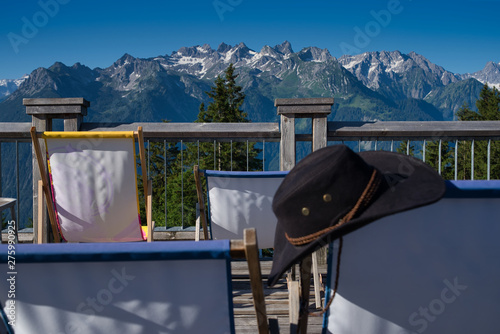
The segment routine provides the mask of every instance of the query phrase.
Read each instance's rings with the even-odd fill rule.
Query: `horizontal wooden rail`
[[[83,123],[81,129],[85,131],[127,131],[131,129],[137,129],[138,126],[142,126],[145,138],[150,138],[175,139],[209,141],[216,139],[221,140],[239,139],[258,140],[265,139],[271,141],[279,141],[280,137],[279,127],[278,123],[132,123],[128,124],[108,123]]]
[[[426,139],[430,140],[439,139],[485,139],[500,140],[500,121],[428,121],[424,122],[408,121],[381,121],[377,122],[328,122],[328,130],[327,135],[329,141],[354,140],[405,140],[409,139],[420,140]],[[131,123],[127,124],[115,123],[82,123],[81,131],[131,131],[136,130],[138,126],[143,126],[145,138],[195,140],[205,141],[238,139],[280,141],[279,123]],[[30,140],[31,122],[23,123],[19,122],[13,123],[1,122],[0,127],[0,137],[1,141],[18,140]],[[311,134],[296,134],[296,140],[301,141],[309,141],[313,138]]]
[[[21,139],[19,140],[25,139],[31,141],[30,129],[32,125],[31,122],[18,123],[10,122],[0,122],[0,138],[3,141],[16,140]]]
[[[344,140],[389,140],[394,139],[403,140],[412,139],[416,140],[461,139],[491,139],[496,140],[500,139],[500,121],[428,121],[424,122],[408,121],[392,121],[381,122],[329,122],[327,136],[329,141]]]

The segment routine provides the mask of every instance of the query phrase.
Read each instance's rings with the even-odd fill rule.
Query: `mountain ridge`
[[[147,58],[138,58],[126,53],[107,68],[90,68],[79,63],[70,66],[57,62],[48,68],[38,68],[23,80],[18,87],[0,102],[0,116],[3,121],[16,121],[27,120],[22,105],[22,97],[69,97],[82,96],[91,102],[91,111],[86,119],[90,121],[158,121],[165,120],[190,122],[195,120],[201,102],[209,102],[205,92],[210,89],[214,78],[222,74],[230,63],[234,64],[238,76],[237,83],[242,86],[247,97],[244,107],[252,121],[271,121],[277,119],[273,103],[275,98],[335,96],[336,105],[330,119],[335,120],[422,120],[453,119],[454,112],[464,103],[473,103],[477,97],[477,84],[480,80],[500,83],[500,73],[495,62],[488,63],[483,71],[468,75],[459,75],[450,72],[414,52],[407,54],[396,51],[367,52],[359,55],[334,58],[327,49],[310,47],[294,52],[290,43],[286,41],[273,47],[265,45],[259,52],[250,49],[243,42],[233,46],[222,43],[215,50],[208,44],[180,48],[170,54]],[[456,84],[470,79],[470,90]],[[453,90],[454,85],[470,95],[462,96]],[[450,95],[456,100],[450,102]]]

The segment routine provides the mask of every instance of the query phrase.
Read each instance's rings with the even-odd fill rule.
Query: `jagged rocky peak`
[[[122,66],[123,65],[134,62],[136,58],[127,53],[126,52],[123,56],[116,61],[115,61],[114,65]]]
[[[236,63],[241,60],[247,58],[251,57],[250,53],[251,53],[252,49],[251,51],[242,41],[241,43],[234,47],[229,50],[226,54],[226,61],[233,63]]]
[[[50,71],[57,72],[66,71],[70,68],[63,63],[58,61],[53,64],[53,65],[48,68]]]
[[[38,92],[46,87],[51,87],[57,90],[57,86],[54,81],[53,76],[57,76],[59,74],[51,73],[51,70],[41,67],[39,67],[30,74],[19,87],[23,87],[23,94],[26,96],[33,96]],[[55,63],[51,68],[56,64],[61,65],[65,65],[61,63]]]
[[[334,58],[331,56],[330,52],[326,49],[322,49],[315,47],[308,47],[301,50],[298,55],[303,61],[311,61],[324,62]]]
[[[496,63],[491,61],[486,64],[484,68],[480,73],[481,73],[485,75],[486,79],[491,78],[495,83],[499,83],[500,81],[500,63]]]
[[[362,54],[356,55],[345,55],[340,58],[339,61],[345,68],[349,69],[361,66],[367,69],[371,68],[373,72],[375,66],[376,67],[389,68],[396,71],[401,70],[400,66],[409,58],[398,51],[384,51],[378,52],[366,52]]]
[[[462,79],[474,78],[484,84],[488,84],[490,87],[494,87],[500,90],[500,63],[489,61],[482,70],[471,74],[469,73],[462,75]]]
[[[192,57],[196,55],[197,53],[197,46],[192,46],[190,47],[181,47],[177,52],[178,55],[186,57]]]
[[[211,52],[212,50],[210,46],[211,45],[205,44],[203,46],[195,45],[197,46],[186,47],[182,47],[177,51],[177,55],[181,57],[189,57],[198,58],[206,56],[206,54]]]
[[[105,72],[112,73],[120,73],[123,75],[128,75],[132,72],[133,72],[137,59],[127,53],[125,53],[122,57],[117,60],[110,66],[104,70]]]
[[[276,51],[284,55],[290,54],[293,53],[293,50],[290,42],[288,41],[284,41],[283,43],[275,46],[274,49]]]
[[[250,51],[251,51],[246,45],[244,42],[239,43],[236,47],[235,45],[234,49],[235,49],[242,53],[246,53],[245,54],[249,52]]]
[[[218,46],[217,51],[217,52],[221,53],[225,53],[229,51],[232,47],[230,45],[226,44],[223,42]]]
[[[212,51],[212,49],[210,45],[208,44],[203,44],[202,46],[198,48],[199,51],[207,53]]]
[[[267,45],[266,45],[261,49],[260,54],[263,56],[269,56],[273,58],[280,58],[280,56],[283,55],[279,52],[274,49],[276,48],[273,48]]]
[[[419,67],[431,72],[440,73],[444,72],[445,70],[441,67],[431,62],[426,58],[421,55],[417,54],[417,53],[413,51],[408,54],[408,55]]]

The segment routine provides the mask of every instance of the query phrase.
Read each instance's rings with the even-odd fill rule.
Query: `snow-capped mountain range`
[[[483,70],[470,74],[469,73],[462,75],[462,79],[473,78],[479,81],[484,84],[488,84],[491,87],[495,87],[500,90],[500,63],[497,63],[489,61],[483,69]]]
[[[359,55],[334,58],[327,49],[309,47],[295,53],[288,41],[273,47],[265,46],[259,51],[251,50],[243,43],[233,46],[222,43],[215,50],[206,44],[201,46],[183,47],[171,54],[143,59],[126,54],[109,67],[91,69],[78,63],[70,67],[58,62],[49,68],[39,68],[20,80],[0,80],[0,99],[5,98],[0,104],[0,117],[5,120],[19,120],[25,117],[21,99],[28,97],[68,97],[81,96],[91,101],[92,112],[86,119],[105,121],[158,121],[165,119],[176,121],[193,121],[196,117],[201,102],[207,102],[206,94],[216,77],[222,74],[228,64],[233,63],[239,76],[238,81],[247,96],[244,107],[253,121],[264,121],[276,118],[273,102],[275,98],[335,96],[336,104],[331,117],[335,119],[366,120],[382,119],[403,120],[413,119],[418,120],[453,119],[454,112],[465,103],[473,106],[484,83],[500,87],[500,64],[489,62],[482,71],[471,74],[454,74],[413,52],[406,54],[397,51],[367,52]]]
[[[24,80],[28,78],[28,75],[26,75],[19,79],[0,79],[0,101],[15,91],[21,84]]]

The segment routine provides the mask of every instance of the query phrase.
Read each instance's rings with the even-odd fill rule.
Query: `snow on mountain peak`
[[[488,84],[488,86],[493,87],[500,89],[500,63],[496,63],[492,61],[489,61],[482,70],[471,74],[469,73],[463,75],[462,78],[464,79],[473,78],[484,84]]]
[[[293,53],[293,50],[290,42],[288,41],[284,41],[282,44],[276,45],[273,49],[278,52],[284,55],[287,55]]]

